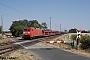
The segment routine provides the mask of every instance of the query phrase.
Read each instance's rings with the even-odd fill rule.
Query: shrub
[[[2,36],[0,36],[0,39],[2,39]]]
[[[90,49],[90,36],[86,35],[81,35],[82,40],[79,40],[81,44],[80,47],[82,49]],[[71,38],[73,40],[75,40],[77,35],[72,35]]]
[[[83,36],[83,38],[80,42],[81,44],[80,48],[81,46],[81,49],[90,49],[90,37],[86,36]]]
[[[71,39],[74,40],[76,39],[77,35],[71,35]]]

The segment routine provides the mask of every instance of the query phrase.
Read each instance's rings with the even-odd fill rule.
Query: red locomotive
[[[55,31],[48,29],[43,29],[45,30],[41,29],[37,29],[36,27],[36,29],[33,27],[24,27],[23,32],[23,38],[25,39],[29,38],[32,39],[34,37],[47,36],[52,36],[53,34],[53,36],[57,34],[59,34],[59,31],[58,33]]]

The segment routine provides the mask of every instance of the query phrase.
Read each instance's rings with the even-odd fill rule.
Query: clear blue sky
[[[75,28],[85,30],[90,30],[90,25],[89,27],[90,21],[90,0],[0,0],[0,16],[3,15],[4,25],[4,30],[8,30],[10,26],[12,23],[12,21],[19,20],[27,19],[30,20],[35,19],[39,21],[39,23],[46,22],[49,28],[50,24],[50,16],[51,18],[51,19],[52,23],[51,21],[52,29],[60,30],[59,29],[60,23],[62,27],[62,30],[66,29],[68,30],[72,28]],[[1,24],[1,18],[0,20],[0,26]]]

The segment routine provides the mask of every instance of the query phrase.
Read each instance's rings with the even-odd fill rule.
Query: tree
[[[44,22],[43,21],[42,26],[45,30],[47,28],[47,24]]]
[[[70,33],[76,33],[76,29],[77,30],[75,27],[74,29],[70,29],[69,32]]]
[[[65,33],[69,32],[66,30],[65,30],[64,29]]]
[[[18,21],[13,21],[13,22],[9,29],[11,32],[13,36],[21,36],[22,34],[22,33],[24,26],[27,26],[28,24],[28,20],[20,20]]]
[[[82,30],[82,33],[88,33],[88,31]]]
[[[29,26],[31,26],[35,28],[41,28],[42,27],[41,24],[39,24],[37,20],[33,20],[29,21]]]

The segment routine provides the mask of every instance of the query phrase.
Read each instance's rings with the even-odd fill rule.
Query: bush
[[[77,35],[71,35],[71,39],[74,40],[76,40]]]
[[[2,39],[2,36],[0,36],[0,39]]]
[[[88,36],[83,36],[83,38],[80,42],[81,44],[80,48],[81,46],[81,49],[90,49],[90,37]]]
[[[79,40],[81,44],[80,47],[82,49],[90,49],[90,36],[86,35],[82,36],[84,35],[81,35],[82,40]],[[77,35],[72,35],[71,38],[73,40],[75,40]]]

